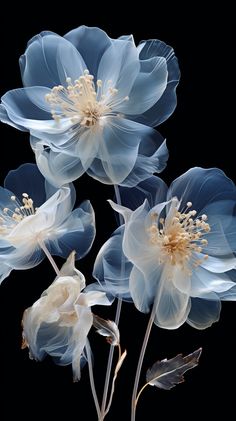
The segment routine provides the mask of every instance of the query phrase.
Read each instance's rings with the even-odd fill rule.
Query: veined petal
[[[99,28],[95,27],[88,27],[83,25],[71,31],[64,36],[64,38],[71,42],[77,49],[80,53],[90,73],[96,78],[97,76],[97,72],[100,61],[104,53],[109,47],[111,45],[112,41],[104,31]]]
[[[32,39],[29,43],[25,53],[20,59],[20,65],[23,82],[25,86],[44,86],[52,88],[57,85],[63,84],[64,86],[67,77],[71,77],[73,81],[81,76],[86,68],[85,64],[81,56],[75,47],[68,41],[64,38],[54,33],[43,32]]]
[[[211,169],[205,169],[196,167],[189,170],[174,181],[171,185],[168,192],[168,198],[174,197],[176,196],[182,203],[184,208],[187,202],[192,202],[192,208],[196,210],[198,213],[204,209],[206,205],[209,205],[210,203],[227,199],[234,197],[236,193],[235,184],[220,170],[215,168]]]
[[[143,204],[144,200],[147,199],[151,209],[157,203],[165,202],[167,190],[167,187],[164,181],[160,178],[156,176],[152,176],[139,184],[135,187],[129,188],[123,187],[119,187],[121,198],[121,202],[124,206],[128,206],[130,209],[134,210]]]
[[[153,57],[159,56],[160,57],[165,57],[167,65],[168,77],[166,88],[163,94],[153,107],[148,110],[143,114],[137,117],[139,122],[145,124],[149,125],[153,127],[158,125],[165,121],[173,112],[175,109],[177,101],[176,94],[176,88],[179,82],[180,76],[180,72],[177,58],[174,54],[174,50],[169,46],[163,42],[159,40],[149,40],[145,41],[138,46],[140,53],[140,60],[147,60]]]
[[[188,294],[181,291],[175,287],[175,279],[172,280],[168,279],[169,275],[164,269],[162,276],[160,280],[158,289],[156,291],[156,295],[155,299],[156,305],[156,313],[154,322],[157,326],[168,329],[176,329],[182,325],[187,319],[191,306],[191,301]],[[179,275],[177,270],[173,275],[174,279],[176,275],[180,276]],[[182,273],[183,277],[185,275]]]
[[[115,97],[115,100],[121,100],[129,94],[131,89],[140,69],[140,65],[137,50],[133,42],[121,40],[113,40],[113,41],[109,48],[106,50],[101,59],[98,70],[98,79],[102,80],[104,84],[103,87],[103,92],[106,96],[110,87],[115,87],[118,91]],[[108,82],[111,81],[111,84]]]
[[[207,271],[215,273],[223,273],[232,269],[236,268],[236,258],[233,254],[229,255],[216,257],[214,256],[209,256],[208,254],[208,258],[202,261],[202,255],[198,254],[197,255],[199,259],[201,259],[201,267],[207,269]]]
[[[65,154],[61,152],[54,152],[50,149],[46,149],[32,138],[31,139],[31,144],[33,148],[35,154],[36,162],[40,171],[49,182],[56,187],[60,187],[80,177],[85,171],[83,167],[79,158],[77,157],[72,158],[70,155]]]
[[[166,61],[164,57],[154,57],[147,60],[140,60],[140,71],[137,77],[129,94],[129,101],[121,103],[117,110],[126,114],[131,115],[138,115],[143,113],[151,108],[161,97],[166,89],[168,76],[167,65]]]
[[[26,163],[28,164],[23,164],[15,170],[11,170],[7,175],[4,182],[4,187],[9,190],[13,191],[16,196],[21,202],[22,194],[26,192],[34,202],[34,206],[38,207],[45,202],[46,198],[45,191],[45,180],[35,164]]]
[[[103,131],[99,137],[97,132],[97,142],[99,142],[98,158],[102,161],[100,165],[103,167],[103,172],[97,172],[97,162],[91,164],[87,171],[87,173],[100,181],[111,184],[120,184],[124,181],[134,168],[137,158],[140,143],[145,136],[149,136],[151,129],[146,126],[140,125],[129,120],[117,118],[114,118],[107,120]]]
[[[131,172],[125,180],[120,184],[123,186],[133,187],[151,176],[152,174],[161,172],[165,169],[169,155],[168,148],[167,150],[166,142],[158,132],[150,129],[149,134],[144,136],[140,144],[137,159],[133,168]]]
[[[235,282],[231,281],[231,280],[226,273],[214,273],[210,272],[202,267],[198,267],[193,273],[191,281],[191,291],[190,293],[191,297],[204,298],[206,294],[215,293],[220,293],[228,290],[235,286]]]
[[[79,259],[86,255],[90,249],[93,243],[95,236],[96,231],[95,224],[95,218],[94,211],[90,202],[85,200],[80,206],[80,207],[74,210],[69,217],[65,218],[63,223],[58,227],[57,235],[53,238],[49,240],[48,248],[52,254],[64,257],[68,255],[72,250],[76,250],[76,259]]]
[[[129,278],[132,267],[132,265],[123,253],[122,245],[124,230],[124,226],[117,229],[101,248],[95,260],[93,271],[93,277],[100,283],[100,289],[111,295],[127,301],[131,301],[129,286]]]
[[[191,298],[191,308],[190,312],[188,316],[187,323],[193,327],[201,330],[210,327],[213,323],[218,321],[220,317],[221,305],[220,300],[215,293],[211,293],[202,298]]]
[[[50,108],[45,99],[45,95],[49,92],[49,89],[44,87],[30,87],[28,88],[22,88],[13,90],[6,93],[2,98],[2,103],[6,110],[9,119],[16,125],[28,130],[52,133],[61,133],[69,129],[73,125],[69,118],[62,121],[58,125],[52,118],[50,112]]]

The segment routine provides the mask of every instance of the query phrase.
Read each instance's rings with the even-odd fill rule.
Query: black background
[[[101,27],[112,37],[133,33],[137,42],[143,39],[158,38],[173,46],[179,59],[182,76],[178,91],[178,106],[173,116],[158,129],[167,138],[170,156],[167,168],[162,175],[167,184],[192,166],[221,167],[235,182],[234,124],[235,116],[231,112],[234,95],[235,66],[232,62],[234,54],[230,17],[231,13],[227,6],[206,10],[203,3],[191,2],[191,7],[174,8],[169,4],[163,7],[146,2],[141,6],[133,7],[132,13],[123,5],[112,2],[108,5],[94,5],[87,3],[75,5],[67,3],[62,8],[59,4],[51,11],[42,3],[32,4],[28,10],[22,5],[20,11],[11,5],[8,11],[6,6],[1,18],[1,59],[0,92],[2,96],[7,90],[21,86],[18,58],[24,51],[26,43],[33,35],[44,30],[53,30],[61,35],[82,24]],[[72,381],[71,368],[55,366],[49,358],[40,364],[28,359],[27,351],[21,351],[21,319],[24,309],[32,304],[54,279],[54,273],[46,259],[39,267],[23,272],[13,272],[0,288],[0,314],[1,354],[0,363],[1,401],[0,405],[3,421],[10,419],[15,410],[20,417],[41,416],[45,419],[66,417],[81,420],[95,420],[96,416],[89,387],[87,368],[83,369],[81,381],[74,385]],[[205,331],[198,331],[186,325],[175,331],[167,331],[154,327],[152,333],[143,368],[143,373],[157,359],[170,358],[180,352],[189,353],[201,346],[203,350],[200,366],[187,374],[185,383],[168,392],[152,388],[146,389],[138,407],[137,421],[152,419],[179,417],[186,420],[193,416],[204,419],[207,412],[213,418],[222,414],[228,420],[234,405],[234,386],[229,386],[236,374],[235,353],[236,303],[223,303],[220,322]],[[129,420],[130,400],[135,369],[148,317],[136,311],[131,304],[124,304],[120,326],[122,347],[128,349],[128,356],[119,377],[113,405],[107,420]],[[90,199],[95,209],[97,218],[97,237],[91,253],[77,265],[90,283],[93,261],[100,247],[116,226],[114,214],[105,200],[113,197],[112,187],[100,184],[84,175],[76,184],[78,195],[78,203],[83,199]],[[2,124],[0,128],[1,150],[0,175],[2,183],[7,172],[24,162],[31,162],[35,159],[29,145],[28,135]],[[101,395],[108,348],[103,339],[92,332],[91,341],[95,358],[95,376],[98,390]],[[116,309],[99,307],[94,310],[102,316],[112,318]],[[57,259],[59,265],[63,262]]]

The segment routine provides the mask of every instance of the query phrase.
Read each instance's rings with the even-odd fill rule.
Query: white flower
[[[44,254],[41,247],[45,245],[51,254],[67,257],[71,250],[76,250],[78,258],[84,256],[92,245],[95,235],[94,211],[89,201],[85,202],[78,208],[72,211],[75,201],[75,193],[73,185],[68,185],[56,190],[45,181],[35,164],[24,164],[14,171],[10,171],[5,180],[5,188],[0,187],[0,283],[8,276],[12,269],[27,269],[35,266],[43,260]]]
[[[41,361],[47,354],[53,357],[56,364],[63,365],[72,364],[74,380],[76,381],[80,379],[80,369],[86,357],[84,351],[88,334],[93,323],[93,315],[91,309],[93,305],[110,305],[105,293],[96,291],[81,292],[85,286],[85,279],[82,273],[75,268],[74,263],[74,259],[75,253],[71,253],[67,261],[61,270],[60,275],[31,307],[25,310],[22,321],[23,325],[23,348],[29,346],[30,357]]]

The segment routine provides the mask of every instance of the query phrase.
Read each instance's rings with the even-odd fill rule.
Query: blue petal
[[[45,181],[42,175],[37,168],[36,164],[28,164],[30,163],[22,165],[15,170],[10,171],[5,179],[4,184],[5,188],[6,188],[14,192],[14,193],[18,198],[21,202],[22,194],[26,192],[34,201],[34,206],[38,207],[45,202],[46,198],[45,191]]]
[[[191,289],[190,294],[192,297],[196,297],[200,298],[203,297],[207,294],[214,293],[220,293],[228,290],[232,288],[235,284],[234,282],[230,280],[229,276],[225,273],[213,273],[209,271],[204,268],[199,266],[193,273],[191,281]]]
[[[151,128],[129,120],[116,118],[112,118],[104,127],[103,136],[94,136],[94,142],[99,141],[99,149],[97,158],[91,164],[87,171],[88,174],[101,182],[109,184],[122,184],[134,168],[137,159],[140,142],[147,136],[151,138],[154,134]],[[141,177],[146,178],[151,175],[148,171],[152,171],[153,167],[151,165],[151,170],[148,164],[143,170],[136,168],[136,172],[133,177],[133,182],[139,183]],[[161,159],[162,154],[159,150]],[[156,164],[158,160],[156,156]],[[101,162],[98,161],[99,158]]]
[[[70,156],[66,154],[59,152],[54,152],[48,148],[44,149],[43,145],[41,145],[36,141],[35,143],[35,138],[31,137],[31,145],[34,151],[37,165],[39,169],[43,175],[50,183],[56,187],[60,187],[80,177],[84,173],[84,169],[79,158]]]
[[[204,329],[211,326],[213,323],[218,321],[220,317],[221,305],[220,299],[218,298],[216,294],[210,294],[203,298],[191,298],[191,309],[187,321],[188,324],[197,329]]]
[[[163,180],[156,176],[152,176],[139,184],[135,187],[131,188],[121,187],[119,188],[121,199],[122,205],[134,210],[140,206],[141,206],[145,199],[147,199],[151,209],[153,207],[157,204],[155,203],[160,203],[165,201],[167,192],[167,187]]]
[[[129,94],[129,100],[122,103],[116,109],[128,115],[138,115],[143,113],[153,107],[153,105],[157,103],[163,94],[166,88],[167,84],[167,76],[168,78],[167,66],[165,58],[161,57],[154,57],[148,60],[140,61],[140,71],[135,80],[132,88]]]
[[[68,257],[71,251],[75,250],[77,254],[76,257],[77,259],[81,258],[88,253],[93,243],[95,236],[95,218],[93,209],[89,201],[86,201],[81,204],[79,208],[75,209],[60,227],[59,232],[65,232],[65,234],[60,236],[59,238],[52,242],[48,242],[48,247],[51,253],[52,254],[64,257]]]
[[[174,54],[174,50],[163,42],[158,40],[150,40],[140,45],[140,60],[147,60],[153,57],[159,56],[165,58],[167,62],[168,77],[167,84],[166,88],[163,94],[157,103],[151,108],[142,115],[138,117],[137,121],[154,127],[160,124],[166,120],[172,114],[175,109],[177,101],[176,94],[176,88],[179,82],[180,76],[180,72],[179,68],[178,61]]]
[[[121,227],[119,227],[105,243],[100,250],[96,258],[93,271],[93,276],[97,279],[101,286],[102,290],[109,294],[122,299],[126,301],[132,301],[129,290],[129,278],[132,267],[132,265],[124,255],[122,249],[122,243],[124,230],[124,226]]]
[[[8,115],[5,106],[2,104],[0,104],[0,121],[9,125],[22,131],[26,131],[25,127],[22,126],[17,124],[12,121],[11,120]]]
[[[8,265],[6,263],[0,262],[0,286],[4,279],[6,279],[8,277],[12,270],[12,268]]]
[[[119,90],[115,96],[116,103],[120,101],[129,94],[140,69],[140,66],[137,49],[133,43],[129,41],[119,40],[115,40],[103,55],[98,68],[98,79],[103,80],[103,94],[108,94],[110,86]],[[114,104],[112,109],[115,109]],[[111,81],[111,84],[108,82]]]
[[[154,323],[158,326],[163,328],[170,329],[176,329],[182,325],[187,319],[191,306],[191,301],[188,294],[182,292],[177,288],[175,287],[174,282],[165,277],[165,273],[163,270],[162,280],[161,278],[156,293],[156,301],[157,303],[155,319]],[[185,276],[181,270],[181,274],[175,274],[175,276]],[[178,270],[176,267],[176,273]]]
[[[86,67],[82,58],[78,51],[70,42],[54,33],[44,32],[36,36],[31,40],[24,55],[20,59],[20,65],[23,82],[25,86],[43,86],[52,88],[52,87],[60,84],[64,85],[67,77],[71,77],[73,81],[81,76]]]
[[[33,87],[31,88],[25,88],[13,90],[6,93],[2,98],[2,105],[4,106],[9,119],[11,120],[16,127],[20,126],[26,129],[57,131],[58,129],[55,124],[55,122],[51,117],[50,111],[45,99],[45,96],[49,89],[42,87]]]
[[[196,167],[189,170],[174,181],[171,185],[168,192],[167,198],[176,197],[182,201],[182,208],[186,207],[187,202],[192,202],[192,209],[196,210],[198,214],[208,205],[211,203],[222,201],[227,199],[232,200],[236,200],[236,189],[234,183],[228,178],[226,176],[223,171],[215,168],[211,169],[205,169]]]
[[[139,147],[138,156],[135,164],[131,172],[125,180],[120,185],[130,187],[135,186],[155,173],[160,173],[165,169],[169,155],[169,153],[165,142],[160,134],[156,130],[149,129],[149,132],[142,140]]]
[[[80,53],[90,73],[96,78],[97,74],[98,67],[102,56],[107,49],[111,44],[111,40],[104,31],[99,28],[93,27],[81,26],[66,34],[64,37],[74,45]]]

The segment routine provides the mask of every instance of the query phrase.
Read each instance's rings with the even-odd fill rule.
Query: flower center
[[[116,107],[123,102],[129,100],[128,95],[122,99],[119,99],[118,94],[118,90],[112,86],[112,81],[110,80],[104,84],[101,80],[97,80],[96,85],[95,85],[93,76],[89,74],[89,70],[85,70],[83,75],[79,79],[75,80],[73,85],[71,78],[66,78],[67,87],[60,85],[53,87],[50,93],[45,96],[45,100],[50,104],[52,117],[57,123],[63,118],[69,118],[73,124],[79,123],[81,126],[89,128],[95,126],[102,116],[117,115],[114,111]]]
[[[204,214],[197,218],[193,219],[197,213],[195,210],[187,210],[192,207],[192,203],[188,202],[185,210],[181,214],[176,207],[172,217],[160,218],[158,222],[155,222],[158,215],[154,214],[151,215],[152,223],[148,231],[150,235],[150,240],[152,244],[157,245],[161,248],[160,257],[160,263],[164,263],[167,259],[173,265],[178,265],[185,269],[192,256],[193,252],[201,253],[204,247],[209,243],[204,237],[210,230],[210,226],[206,221],[208,216]],[[195,259],[190,263],[195,267],[199,266],[203,260],[208,258],[208,254],[204,254],[203,259]]]
[[[10,208],[6,207],[0,210],[0,234],[2,235],[7,234],[21,221],[26,217],[31,216],[35,214],[38,208],[34,208],[33,201],[27,193],[22,193],[22,203],[15,196],[11,196],[11,200],[15,206],[14,208]]]

